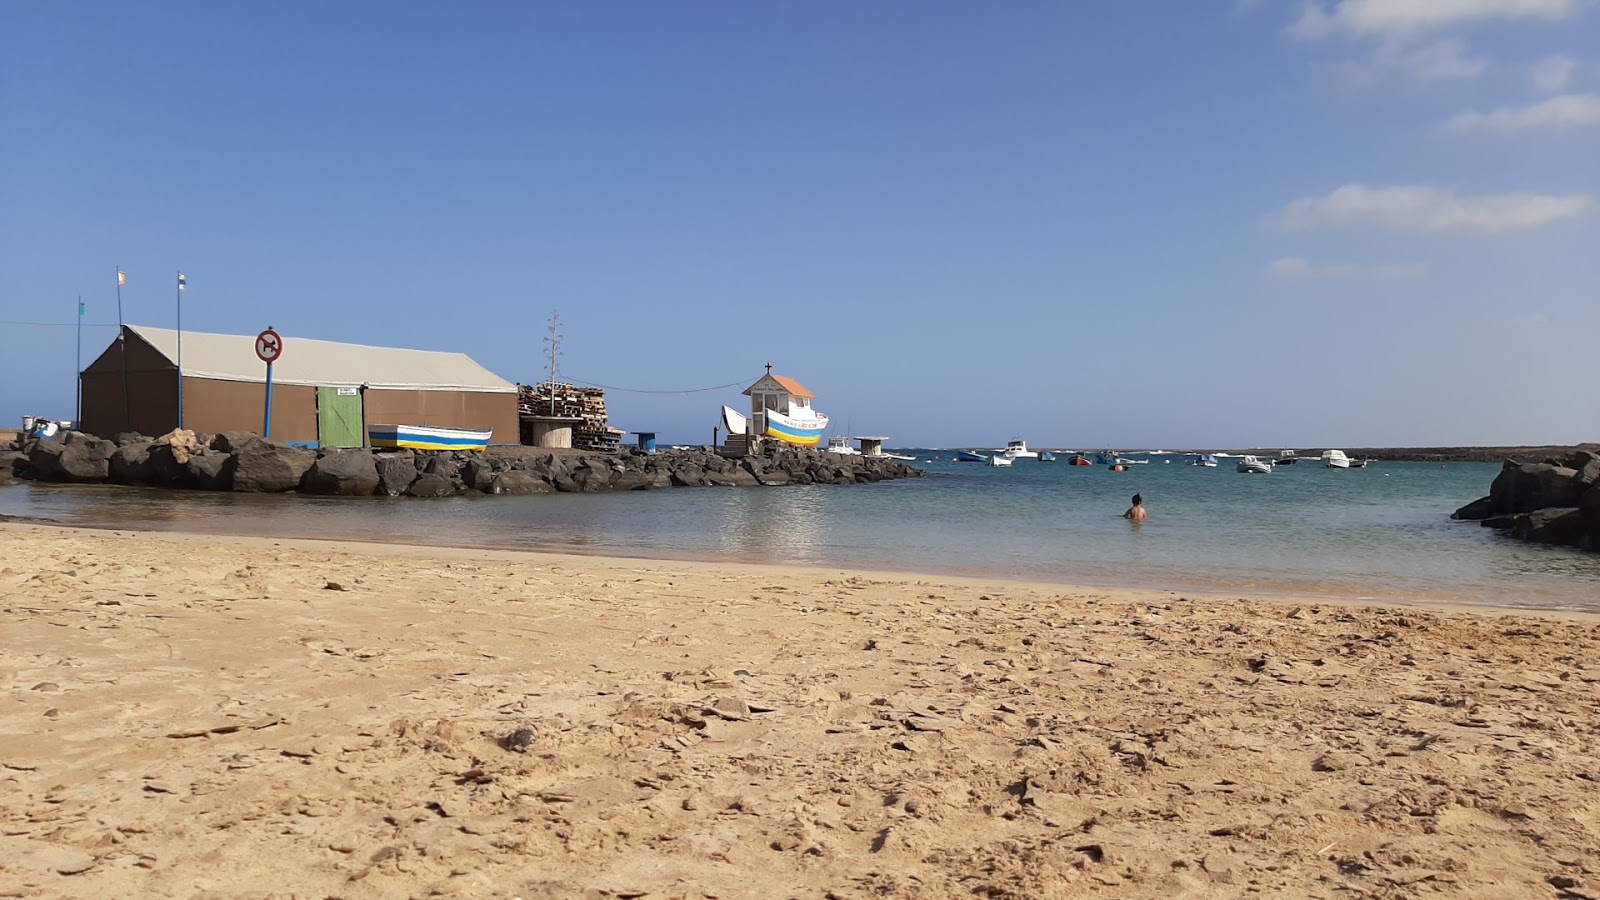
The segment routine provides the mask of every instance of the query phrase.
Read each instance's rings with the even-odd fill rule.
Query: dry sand
[[[1600,630],[1585,618],[1382,608],[724,564],[647,561],[258,539],[115,533],[1,525],[0,896],[550,897],[1600,897]],[[502,745],[520,727],[530,747]]]

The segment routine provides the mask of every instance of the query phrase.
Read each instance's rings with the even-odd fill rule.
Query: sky
[[[26,414],[73,417],[78,297],[85,303],[84,365],[114,338],[120,266],[124,321],[171,328],[182,270],[184,329],[252,334],[269,325],[294,337],[466,352],[507,380],[543,380],[546,325],[559,311],[562,378],[607,386],[613,425],[698,444],[766,365],[809,386],[836,433],[889,435],[891,446],[998,445],[1015,436],[1061,448],[1413,446],[1600,441],[1596,338],[1600,328],[1600,10],[1597,0],[1225,0],[1192,3],[912,2],[312,3],[0,3],[0,427]]]

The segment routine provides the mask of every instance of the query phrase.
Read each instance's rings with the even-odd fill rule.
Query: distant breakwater
[[[730,459],[708,449],[669,450],[650,455],[636,450],[601,453],[526,447],[491,447],[485,451],[437,451],[398,449],[317,450],[274,443],[248,432],[207,435],[180,430],[158,438],[128,433],[111,440],[71,431],[54,440],[19,440],[0,452],[0,484],[21,480],[87,484],[114,484],[177,489],[352,496],[398,496],[432,498],[478,493],[497,495],[619,491],[698,486],[764,486],[867,483],[922,475],[922,471],[890,458],[840,454],[773,444],[756,454]]]

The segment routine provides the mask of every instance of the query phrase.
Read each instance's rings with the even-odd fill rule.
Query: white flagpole
[[[181,305],[183,289],[183,276],[181,270],[177,273],[176,298],[177,348],[177,428],[182,429],[184,425],[183,374]]]

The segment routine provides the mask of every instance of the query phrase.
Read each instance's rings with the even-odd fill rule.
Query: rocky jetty
[[[269,493],[293,492],[337,496],[402,496],[432,498],[474,493],[501,494],[577,493],[696,486],[765,486],[799,484],[854,484],[920,476],[923,472],[893,459],[836,454],[783,446],[769,446],[759,455],[728,459],[709,449],[645,453],[633,450],[609,452],[554,451],[528,447],[492,447],[485,452],[389,450],[315,450],[278,444],[249,433],[206,435],[180,430],[158,438],[129,433],[110,440],[72,431],[55,440],[19,442],[0,452],[0,484],[20,479],[75,483],[106,483],[171,488]]]
[[[1485,527],[1500,529],[1519,539],[1541,543],[1577,547],[1600,552],[1600,453],[1580,449],[1563,458],[1550,458],[1536,464],[1507,460],[1492,484],[1489,495],[1459,508],[1451,518],[1478,521]]]

